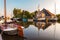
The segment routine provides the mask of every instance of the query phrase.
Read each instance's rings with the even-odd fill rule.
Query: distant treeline
[[[20,19],[25,18],[29,19],[28,18],[32,19],[34,16],[35,18],[35,16],[37,12],[37,10],[33,12],[31,12],[24,10],[19,9],[15,8],[13,10],[14,18],[22,18]],[[58,20],[57,20],[60,24],[60,14],[58,14],[56,15]]]
[[[60,14],[58,14],[56,15],[58,20],[56,21],[60,23]]]
[[[14,8],[13,11],[14,17],[17,18],[33,18],[35,15],[37,11],[32,12],[32,13],[28,11],[19,9]]]

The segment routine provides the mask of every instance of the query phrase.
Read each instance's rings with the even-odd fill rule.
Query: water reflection
[[[25,37],[29,38],[26,40],[53,40],[54,38],[54,27],[56,26],[53,26],[57,23],[53,22],[47,22],[49,23],[43,22],[34,22],[30,25],[29,26],[29,27],[24,29],[24,37]]]
[[[24,38],[20,37],[17,35],[11,36],[4,34],[3,33],[2,38],[4,40],[24,40]]]
[[[2,37],[4,40],[43,40],[41,39],[46,40],[44,39],[49,40],[55,39],[54,38],[54,25],[56,25],[56,23],[54,22],[46,22],[48,23],[44,22],[19,22],[21,26],[23,26],[24,27],[23,32],[23,37],[17,36],[19,35],[11,36],[3,34]]]
[[[51,24],[55,25],[56,22],[20,22],[20,25],[24,27],[25,28],[27,28],[31,25],[33,25],[39,29],[43,29],[44,30],[50,26]]]

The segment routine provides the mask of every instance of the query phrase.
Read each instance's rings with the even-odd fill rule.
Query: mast
[[[6,25],[6,0],[4,0],[4,21]]]
[[[54,32],[54,40],[55,40],[56,32],[56,25],[55,23]],[[56,0],[54,4],[55,4],[55,16],[56,14]]]
[[[40,6],[38,3],[38,13],[40,10],[40,8],[39,10]]]

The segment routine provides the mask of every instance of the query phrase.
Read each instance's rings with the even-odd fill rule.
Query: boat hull
[[[18,31],[16,30],[13,30],[9,31],[3,31],[4,34],[11,35],[17,35],[18,33]]]

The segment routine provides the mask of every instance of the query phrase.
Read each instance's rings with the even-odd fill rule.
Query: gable
[[[48,10],[44,9],[41,11],[47,16],[52,16],[46,11]]]

